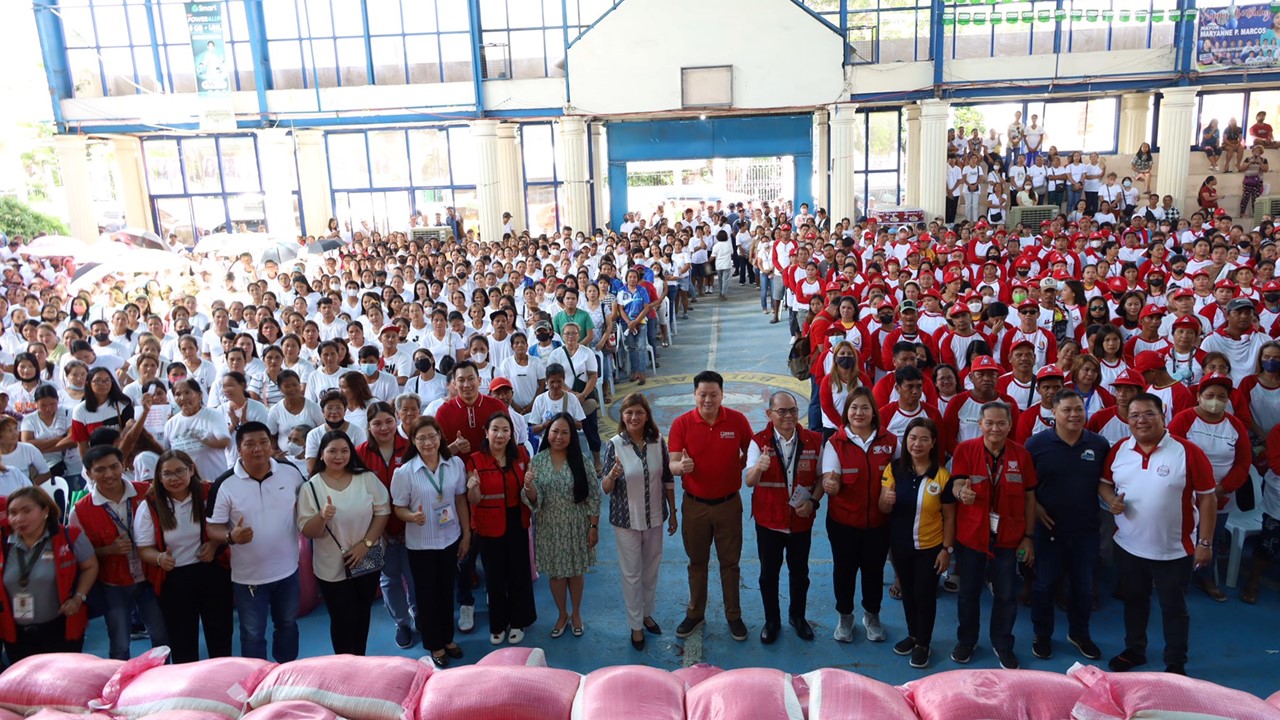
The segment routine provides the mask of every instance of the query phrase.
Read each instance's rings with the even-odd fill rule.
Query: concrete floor
[[[678,535],[666,538],[656,617],[665,634],[651,637],[643,654],[632,649],[619,596],[619,575],[611,528],[603,522],[597,564],[588,575],[584,602],[585,636],[548,637],[557,615],[545,577],[535,584],[540,620],[527,631],[525,645],[544,647],[550,665],[585,672],[607,665],[642,664],[672,669],[702,661],[726,668],[768,666],[799,674],[820,667],[839,667],[899,685],[928,673],[960,668],[948,658],[955,634],[955,595],[944,593],[940,601],[930,669],[914,670],[890,648],[906,632],[900,604],[885,595],[882,618],[890,635],[886,643],[869,643],[861,633],[852,644],[837,644],[831,637],[836,618],[832,593],[830,548],[821,521],[815,526],[810,565],[809,616],[818,638],[813,642],[799,641],[788,626],[773,646],[762,646],[757,638],[763,621],[753,525],[747,522],[741,566],[741,596],[744,618],[752,634],[746,642],[733,642],[724,620],[715,563],[711,569],[710,598],[704,630],[685,641],[675,640],[674,628],[682,618],[687,597],[686,558]],[[727,375],[731,405],[750,414],[756,427],[763,426],[763,402],[772,387],[806,391],[808,386],[787,376],[784,363],[790,340],[785,324],[771,325],[760,310],[756,288],[733,285],[728,303],[705,296],[679,328],[676,344],[661,352],[661,368],[643,389],[666,421],[692,406],[690,375],[709,367]],[[1232,589],[1228,603],[1216,603],[1194,589],[1190,597],[1192,624],[1189,674],[1264,697],[1280,689],[1280,591],[1270,582],[1256,606],[1242,604]],[[1065,617],[1060,613],[1053,660],[1042,661],[1031,655],[1030,609],[1019,607],[1016,650],[1024,668],[1061,672],[1083,659],[1065,639]],[[1121,605],[1104,593],[1092,623],[1093,636],[1107,658],[1122,649]],[[330,653],[327,616],[323,606],[300,620],[303,656]],[[371,654],[421,656],[421,648],[402,652],[394,645],[394,626],[379,603],[375,608],[369,647]],[[490,651],[483,592],[477,591],[477,631],[456,637],[470,663]],[[970,667],[998,667],[985,636],[989,597],[984,602],[982,640]],[[100,621],[93,621],[85,652],[106,655],[105,629]],[[1156,670],[1162,642],[1157,609],[1150,628],[1152,668]],[[1115,575],[1103,568],[1100,587],[1111,588]],[[148,646],[142,641],[133,643],[135,655]],[[783,605],[786,609],[786,578],[782,579]],[[615,395],[616,400],[633,387],[624,386]]]

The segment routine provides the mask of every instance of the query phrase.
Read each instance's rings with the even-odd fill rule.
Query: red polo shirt
[[[444,403],[436,412],[436,419],[444,433],[442,443],[446,445],[455,441],[459,432],[470,444],[470,452],[480,452],[485,438],[484,427],[489,418],[496,413],[507,413],[507,407],[499,400],[481,393],[474,405],[467,406],[459,396]]]
[[[752,440],[753,431],[745,415],[737,411],[722,406],[714,423],[708,424],[701,416],[696,408],[681,415],[672,424],[669,436],[669,449],[671,453],[684,452],[694,461],[694,471],[682,477],[686,491],[701,499],[717,499],[738,492],[741,487],[746,453]]]

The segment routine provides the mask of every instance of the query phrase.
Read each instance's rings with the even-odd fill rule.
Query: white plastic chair
[[[601,351],[595,349],[596,360],[597,358],[598,376],[595,388],[596,399],[602,411],[605,406],[603,388],[604,383],[602,378],[603,374],[604,357]]]
[[[1230,532],[1231,542],[1226,580],[1226,586],[1236,588],[1242,557],[1244,544],[1247,536],[1261,532],[1262,526],[1262,480],[1256,469],[1250,467],[1250,481],[1253,485],[1255,506],[1252,511],[1245,512],[1232,508],[1226,522],[1226,529]]]
[[[65,478],[61,477],[52,477],[40,486],[45,492],[51,496],[60,509],[64,520],[67,516],[70,494],[70,489],[69,484]]]

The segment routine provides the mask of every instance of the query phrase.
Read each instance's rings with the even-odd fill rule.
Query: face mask
[[[982,300],[982,305],[989,305],[995,301],[995,296],[984,296]]]
[[[337,291],[341,289],[341,285],[338,283],[331,283],[329,287],[331,291]]]
[[[364,363],[360,366],[362,372],[367,376],[373,375],[377,372],[378,368],[377,363]]]
[[[983,306],[981,300],[976,302],[970,302],[966,304],[967,309],[972,313],[978,313],[982,310]]]
[[[878,321],[883,324],[887,324],[893,321],[893,314],[879,314],[878,317]]]
[[[358,289],[347,289],[345,295],[349,298],[356,298],[358,295]]]
[[[536,334],[536,338],[541,342],[545,342],[551,340],[552,333],[545,331],[538,331]]]
[[[1261,369],[1263,372],[1276,373],[1280,373],[1280,359],[1271,359],[1261,361]]]
[[[1280,302],[1280,293],[1265,293],[1264,296],[1264,300],[1269,303],[1276,303]]]
[[[1132,182],[1127,180],[1123,182],[1123,187],[1127,188],[1131,187],[1132,183]]]
[[[301,458],[304,452],[305,448],[302,446],[292,442],[286,442],[282,449],[287,456],[294,458]]]
[[[95,340],[100,343],[105,343],[109,342],[110,337],[108,332],[99,332],[94,334]]]
[[[433,366],[430,360],[422,358],[415,361],[415,368],[418,373],[425,373],[430,372]]]
[[[190,335],[192,332],[192,328],[185,328],[177,331],[177,335],[180,336]]]
[[[1226,405],[1225,401],[1217,399],[1200,398],[1199,403],[1200,407],[1209,413],[1214,415],[1222,413],[1225,409]]]
[[[27,382],[34,380],[38,377],[38,373],[33,373],[29,375],[23,375],[15,373],[17,377],[20,381]]]
[[[836,357],[835,361],[838,367],[845,369],[852,369],[856,363],[856,358],[849,356]]]
[[[331,429],[338,429],[342,427],[345,423],[345,417],[336,422],[330,421],[326,419],[325,424]]]
[[[85,389],[83,385],[77,385],[68,383],[66,387],[69,390],[75,392],[81,392]]]
[[[1025,292],[1014,292],[1012,295],[1012,299],[1015,305],[1020,303],[1025,300],[1027,296]]]
[[[472,360],[477,363],[484,363],[487,358],[487,353],[481,352],[477,353],[473,353],[471,356]]]

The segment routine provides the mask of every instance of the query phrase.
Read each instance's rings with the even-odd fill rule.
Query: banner
[[[1269,2],[1250,4],[1233,4],[1221,7],[1200,8],[1196,44],[1196,60],[1198,71],[1210,71],[1237,68],[1272,68],[1280,65],[1280,12],[1274,11]]]
[[[228,95],[230,91],[229,66],[224,38],[221,2],[185,2],[185,9],[192,48],[198,94],[204,96]]]

